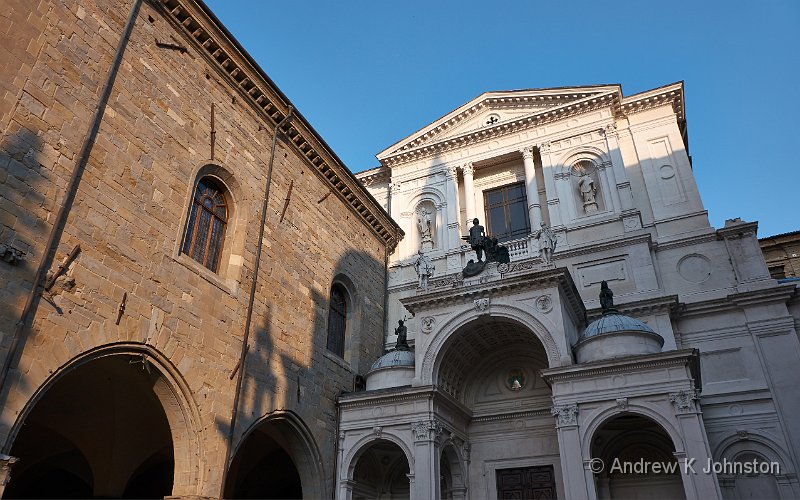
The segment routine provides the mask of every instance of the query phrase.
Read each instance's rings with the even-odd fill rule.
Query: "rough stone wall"
[[[771,274],[776,278],[787,278],[800,277],[800,231],[787,233],[763,238],[758,241],[760,245]]]
[[[257,244],[258,222],[274,124],[264,119],[148,1],[143,2],[56,254],[54,266],[78,243],[82,250],[48,300],[41,300],[4,400],[0,436],[6,439],[29,400],[55,372],[83,353],[111,343],[147,344],[165,355],[191,391],[185,396],[200,417],[195,432],[202,444],[200,495],[218,495],[236,379],[230,377],[238,362]],[[237,436],[261,417],[279,409],[295,412],[310,430],[325,462],[326,486],[331,489],[335,448],[335,398],[340,390],[350,390],[355,372],[364,372],[383,350],[384,244],[336,193],[319,202],[330,190],[288,141],[278,141],[262,258]],[[3,142],[0,157],[0,244],[10,242],[26,251],[25,262],[15,266],[0,261],[0,328],[4,350],[21,312],[48,235],[91,120],[132,0],[58,1],[11,0],[3,11],[7,28],[0,36],[0,56],[4,76],[0,81]],[[230,263],[223,277],[216,277],[178,252],[195,173],[206,163],[215,163],[232,175],[236,235],[226,234],[226,244],[241,245],[226,256]],[[329,292],[334,275],[346,274],[355,290],[354,347],[344,361],[326,353],[326,328]],[[210,161],[210,104],[215,103],[216,160]],[[127,293],[127,307],[118,326],[114,323],[123,293]],[[156,47],[155,40],[186,46],[186,52]],[[283,221],[279,220],[291,182],[293,191]]]

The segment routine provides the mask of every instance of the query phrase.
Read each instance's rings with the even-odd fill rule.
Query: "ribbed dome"
[[[407,350],[394,350],[385,354],[372,364],[370,371],[383,368],[396,367],[414,367],[415,363],[415,356],[413,351]]]
[[[623,332],[644,332],[656,334],[654,330],[640,320],[615,312],[605,314],[600,318],[589,324],[581,336],[581,340],[591,337],[608,333]]]

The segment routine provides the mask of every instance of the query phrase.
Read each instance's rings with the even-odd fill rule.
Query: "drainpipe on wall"
[[[10,346],[5,358],[0,376],[0,395],[11,388],[6,386],[9,372],[24,344],[26,327],[35,313],[45,276],[53,261],[56,250],[61,240],[68,215],[71,209],[85,168],[97,136],[111,91],[141,5],[142,0],[134,0],[132,5],[105,82],[89,129],[85,137],[65,192],[63,201],[56,216],[33,281],[33,285],[13,334]],[[6,453],[10,451],[11,444],[7,439],[1,452]]]
[[[253,275],[251,283],[242,348],[238,368],[237,381],[227,441],[223,472],[219,498],[223,499],[230,463],[234,436],[245,369],[246,357],[249,349],[248,345],[254,305],[255,295],[263,246],[264,231],[270,191],[277,139],[281,127],[292,119],[294,108],[290,105],[287,114],[276,126],[274,130],[272,144],[266,178],[266,182],[262,206]]]

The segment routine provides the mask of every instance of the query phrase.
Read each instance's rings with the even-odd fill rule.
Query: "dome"
[[[649,326],[641,321],[621,313],[613,307],[613,294],[604,280],[601,285],[600,301],[603,311],[602,317],[590,323],[581,335],[574,347],[577,362],[580,363],[661,352],[665,340]]]
[[[394,350],[385,354],[372,364],[370,371],[384,368],[399,367],[414,367],[415,363],[415,356],[413,351],[407,350]]]
[[[415,371],[415,356],[414,351],[404,348],[395,349],[381,356],[377,361],[373,363],[369,371],[366,375],[366,390],[372,390],[385,389],[399,387],[410,386],[414,377]]]
[[[652,334],[657,334],[653,329],[643,322],[632,317],[621,314],[617,311],[613,311],[592,322],[585,330],[581,337],[580,341],[593,336],[617,332],[632,332],[636,331],[645,332]]]

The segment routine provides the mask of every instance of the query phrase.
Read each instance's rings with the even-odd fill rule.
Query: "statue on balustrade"
[[[468,242],[477,255],[478,262],[470,259],[462,272],[464,278],[475,276],[481,273],[489,262],[496,262],[501,264],[510,262],[509,253],[507,247],[499,244],[497,239],[486,235],[483,226],[479,225],[479,221],[476,217],[473,221],[473,225],[470,229],[469,235],[461,237]],[[483,261],[483,254],[486,253],[486,261]]]

